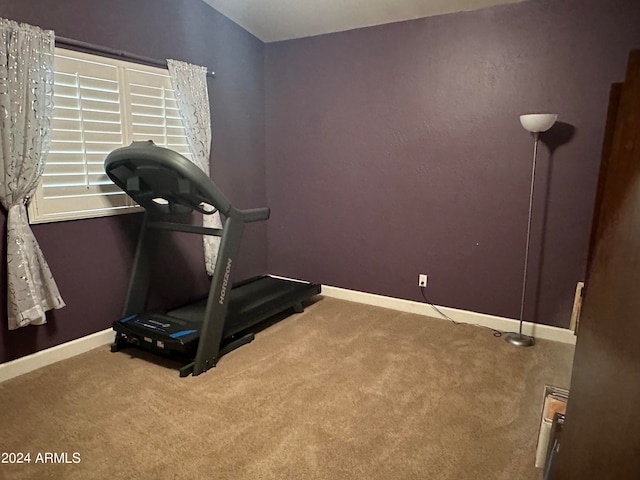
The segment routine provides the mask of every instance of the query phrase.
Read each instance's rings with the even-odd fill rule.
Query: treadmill
[[[151,141],[133,143],[115,150],[107,156],[104,165],[108,177],[146,211],[138,242],[122,318],[112,323],[116,335],[110,351],[115,352],[131,345],[180,361],[183,365],[180,369],[180,376],[198,375],[215,366],[222,355],[250,342],[255,338],[255,332],[266,320],[289,310],[303,312],[303,304],[321,291],[320,284],[289,280],[267,275],[250,278],[231,286],[230,277],[235,265],[244,226],[248,223],[267,220],[271,211],[267,208],[237,210],[205,173],[193,163],[175,151],[157,146]],[[157,248],[158,231],[174,231],[222,237],[208,295],[198,301],[161,312],[146,312],[151,263]],[[194,211],[208,216],[218,212],[223,216],[223,228],[217,229],[194,225],[192,219]]]

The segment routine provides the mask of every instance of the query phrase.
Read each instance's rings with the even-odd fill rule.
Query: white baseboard
[[[1,364],[0,365],[0,383],[4,381],[54,363],[80,354],[101,346],[114,342],[114,330],[108,329],[59,345]]]
[[[322,285],[322,295],[329,297],[391,309],[404,312],[418,314],[436,318],[443,318],[431,305],[424,303],[351,290],[330,286]],[[446,307],[436,306],[440,311],[457,322],[475,324],[507,332],[517,332],[519,327],[519,320]],[[522,333],[537,338],[575,345],[576,337],[572,330],[527,322],[523,322],[523,328]]]
[[[112,343],[114,339],[114,333],[112,329],[107,329],[6,363],[0,364],[0,383],[4,381],[65,359],[70,358],[98,347]],[[436,318],[443,318],[432,306],[424,303],[367,293],[330,286],[322,285],[322,295],[354,302],[387,308],[399,311],[418,314]],[[436,307],[455,321],[480,325],[503,331],[518,331],[518,320],[446,307]],[[570,344],[576,344],[576,338],[572,330],[527,322],[523,322],[523,333],[538,338]]]

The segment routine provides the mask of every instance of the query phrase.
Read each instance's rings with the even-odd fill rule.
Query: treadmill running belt
[[[253,277],[236,285],[231,289],[231,295],[223,332],[223,339],[231,336],[255,324],[289,308],[295,307],[299,303],[315,294],[320,293],[319,286],[303,282],[290,281],[269,276]],[[171,310],[166,315],[192,322],[203,321],[207,301],[205,297],[200,301]]]

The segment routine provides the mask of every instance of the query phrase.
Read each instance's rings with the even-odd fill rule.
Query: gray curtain
[[[207,68],[169,59],[167,61],[169,73],[173,87],[176,92],[176,99],[189,144],[193,162],[209,176],[210,173],[211,125],[208,92],[206,78]],[[204,236],[204,254],[207,273],[213,275],[221,237]],[[213,228],[221,228],[221,222],[220,216],[217,211],[214,215],[203,215],[203,226]]]
[[[45,311],[65,306],[47,263],[29,225],[25,206],[36,187],[44,169],[44,160],[49,148],[51,115],[53,107],[53,78],[54,32],[0,18],[0,202],[7,211],[7,225],[8,325],[11,330],[32,324],[39,325],[46,323]]]

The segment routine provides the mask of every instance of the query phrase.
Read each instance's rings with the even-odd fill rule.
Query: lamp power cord
[[[421,285],[420,290],[423,298],[428,305],[429,305],[445,319],[448,320],[457,326],[473,326],[482,328],[487,329],[493,332],[493,336],[498,338],[503,336],[506,332],[501,331],[484,325],[461,322],[456,321],[442,311],[428,299],[425,293],[425,287]]]

